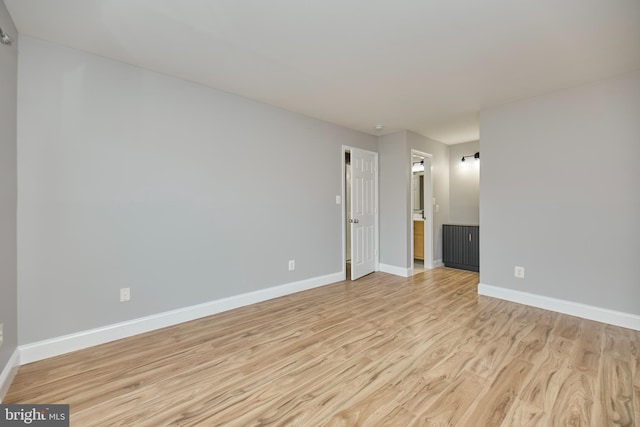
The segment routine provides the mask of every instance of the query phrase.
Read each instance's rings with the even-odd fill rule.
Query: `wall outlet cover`
[[[120,302],[126,302],[130,301],[130,288],[121,288],[120,291]]]
[[[515,266],[514,271],[514,276],[517,278],[524,278],[525,276],[525,271],[524,267],[519,266]]]

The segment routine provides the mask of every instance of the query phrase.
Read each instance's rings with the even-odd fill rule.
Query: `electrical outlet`
[[[289,260],[288,265],[288,270],[291,271],[295,270],[295,260]]]
[[[120,291],[120,302],[126,302],[130,301],[130,288],[121,288]]]
[[[524,267],[519,266],[515,266],[514,271],[514,276],[517,278],[524,278],[525,276],[525,271]]]

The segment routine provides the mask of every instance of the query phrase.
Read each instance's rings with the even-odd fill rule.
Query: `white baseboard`
[[[16,349],[7,363],[4,369],[0,373],[0,402],[1,404],[17,372],[20,365],[20,353],[19,349]]]
[[[28,344],[19,346],[20,363],[25,364],[93,346],[185,322],[244,306],[314,288],[341,281],[344,277],[344,273],[335,273],[313,278],[212,301],[131,320]]]
[[[411,277],[413,274],[413,267],[408,268],[404,268],[386,264],[379,263],[378,270],[379,271],[399,276],[404,277]],[[433,265],[432,268],[436,268],[445,266],[444,265],[441,258],[433,261]]]
[[[640,331],[640,315],[622,312],[575,302],[504,288],[479,283],[478,286],[478,294],[497,298],[553,311],[587,319],[623,327]]]
[[[404,268],[380,263],[378,267],[379,271],[399,276],[404,277],[410,277],[413,272],[413,268]]]

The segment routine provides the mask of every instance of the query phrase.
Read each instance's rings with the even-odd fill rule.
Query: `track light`
[[[462,163],[463,162],[467,159],[466,158],[472,157],[476,159],[479,159],[480,157],[480,153],[478,152],[474,153],[476,154],[464,156],[461,159]]]
[[[12,44],[13,40],[11,37],[0,28],[0,43],[3,43],[1,44],[9,46]]]

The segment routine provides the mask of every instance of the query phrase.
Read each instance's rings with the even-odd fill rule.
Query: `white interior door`
[[[351,208],[350,216],[351,238],[351,281],[359,278],[376,270],[377,246],[377,157],[376,153],[355,149],[351,149]]]

